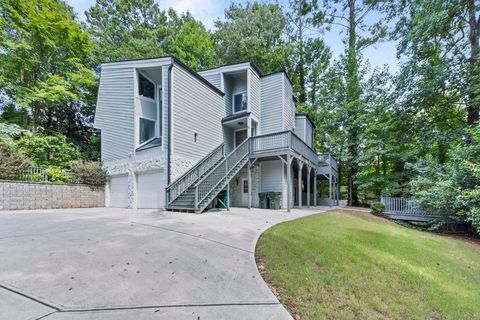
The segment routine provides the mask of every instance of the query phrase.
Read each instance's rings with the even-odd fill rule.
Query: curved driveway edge
[[[325,211],[327,206],[307,209],[295,209],[291,212],[270,210],[233,208],[230,212],[220,212],[197,215],[180,213],[104,208],[0,212],[0,310],[0,314],[9,315],[9,319],[169,319],[292,319],[270,290],[258,271],[255,260],[255,245],[262,232],[278,223]]]

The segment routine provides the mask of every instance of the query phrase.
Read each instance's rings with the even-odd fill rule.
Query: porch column
[[[230,211],[230,182],[228,182],[227,185],[227,201],[226,205],[227,207],[227,211]]]
[[[317,206],[317,174],[315,169],[314,171],[314,183],[313,187],[314,187],[313,193],[314,195],[314,206]]]
[[[301,208],[302,206],[302,170],[303,164],[301,161],[297,161],[299,165],[298,170],[298,207]]]
[[[291,180],[292,182],[291,175],[291,155],[289,154],[287,154],[287,160],[286,164],[287,170],[287,212],[290,212],[291,208],[291,202],[292,194],[291,196],[292,185]]]
[[[251,180],[251,161],[249,160],[247,164],[248,180],[248,209],[251,209],[252,199],[252,193],[251,189],[252,185]]]
[[[331,172],[330,171],[329,178],[329,205],[331,208],[332,204],[332,177]]]
[[[311,167],[309,166],[307,166],[307,208],[311,207],[310,206],[310,189],[311,191],[310,184],[310,175]]]
[[[336,189],[335,187],[336,197],[337,202],[336,204],[338,207],[339,203],[339,181],[337,176],[336,181]]]

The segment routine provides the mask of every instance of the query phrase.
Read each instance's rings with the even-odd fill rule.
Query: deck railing
[[[210,153],[205,157],[198,162],[190,169],[166,187],[167,204],[171,203],[201,177],[218,162],[219,162],[224,155],[224,144],[222,143]]]
[[[285,131],[281,132],[257,136],[251,138],[251,150],[252,154],[259,153],[271,152],[280,151],[291,149],[297,153],[308,159],[311,163],[316,165],[318,162],[317,155],[314,150],[307,145],[304,141],[297,136],[291,131]]]
[[[337,162],[335,158],[329,153],[319,153],[318,156],[318,161],[320,165],[325,164],[323,165],[331,166],[334,170],[338,170]]]

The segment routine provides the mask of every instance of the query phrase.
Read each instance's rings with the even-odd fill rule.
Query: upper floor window
[[[144,76],[141,74],[139,74],[138,83],[139,81],[139,95],[145,97],[149,98],[153,100],[155,99],[155,87],[154,83],[153,83]]]
[[[140,141],[139,139],[140,144],[142,144],[154,138],[155,136],[155,121],[150,120],[145,118],[140,118]]]
[[[238,93],[233,95],[233,111],[234,113],[243,111],[247,109],[247,92],[241,92],[243,93]]]

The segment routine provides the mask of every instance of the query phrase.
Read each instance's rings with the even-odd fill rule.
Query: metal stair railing
[[[224,157],[224,143],[222,143],[205,157],[198,161],[195,165],[166,187],[166,197],[167,207],[169,206],[183,193],[196,182],[206,173],[217,163]]]
[[[249,155],[250,149],[250,138],[244,141],[229,154],[198,182],[194,185],[195,191],[195,207],[197,210],[202,208],[198,207],[228,175]]]

